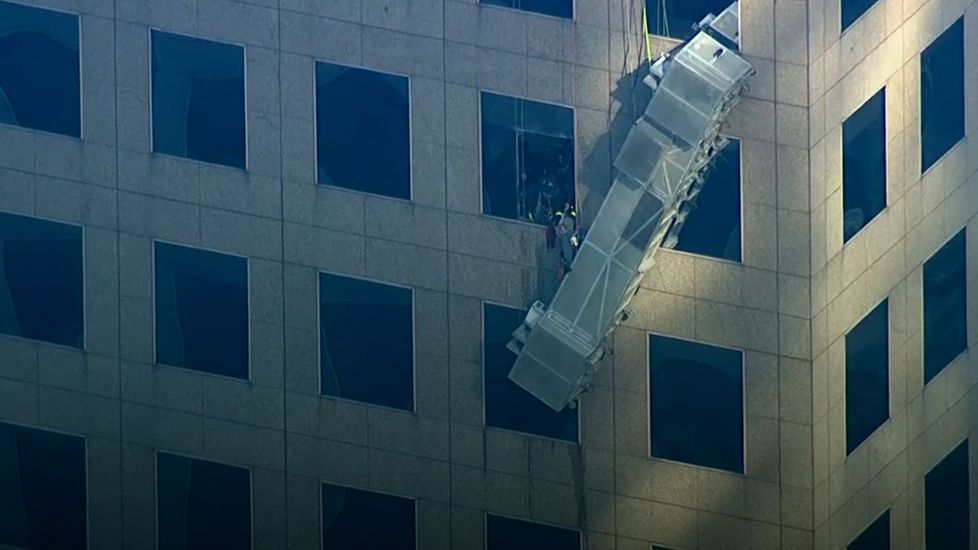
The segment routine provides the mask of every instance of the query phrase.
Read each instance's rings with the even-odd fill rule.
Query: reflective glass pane
[[[964,33],[963,17],[957,20],[921,53],[920,60],[921,143],[922,171],[925,171],[965,136]]]
[[[844,31],[875,4],[878,0],[841,0],[841,30]]]
[[[889,418],[888,325],[888,300],[884,300],[845,335],[845,354],[846,430],[847,454],[851,452]]]
[[[556,527],[548,525],[487,514],[486,523],[487,550],[580,550],[581,545],[579,531]]]
[[[696,198],[695,208],[690,212],[680,233],[676,249],[683,251],[739,262],[741,258],[741,169],[740,140],[731,139],[715,159],[715,163],[708,174],[702,190]]]
[[[323,546],[325,550],[413,550],[416,546],[415,503],[412,499],[334,485],[324,484],[322,490],[322,512]]]
[[[855,539],[847,545],[847,550],[890,550],[890,513],[888,509],[885,513],[875,520]]]
[[[965,230],[963,229],[939,249],[923,266],[924,346],[924,382],[928,382],[953,360],[967,349],[967,294],[966,241]]]
[[[970,546],[970,493],[968,440],[961,443],[925,475],[925,530],[926,548],[946,550],[967,550]]]
[[[886,207],[886,150],[885,119],[885,89],[881,89],[843,123],[843,234],[845,243],[880,213]]]
[[[481,3],[518,9],[525,11],[569,19],[573,18],[573,0],[480,0]]]
[[[693,35],[693,26],[709,14],[719,15],[733,0],[646,0],[646,13],[649,33],[654,35],[685,39]]]

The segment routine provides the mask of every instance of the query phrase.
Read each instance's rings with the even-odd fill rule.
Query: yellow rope
[[[648,26],[647,9],[647,0],[641,0],[643,3],[643,11],[642,16],[643,26],[643,30],[645,41],[647,57],[650,64],[650,66],[653,60],[652,52],[651,39]]]

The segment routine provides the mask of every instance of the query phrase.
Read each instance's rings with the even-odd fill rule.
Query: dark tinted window
[[[841,30],[844,31],[875,4],[877,0],[841,0]]]
[[[82,232],[81,227],[0,212],[0,333],[79,348],[83,348],[84,318],[83,259]]]
[[[323,63],[316,63],[316,94],[318,182],[370,193],[405,199],[411,199],[409,95],[407,78],[368,70]]]
[[[248,379],[249,329],[247,259],[199,249],[156,242],[155,247],[155,313],[156,359],[157,363],[243,379]]]
[[[85,549],[87,545],[86,476],[85,443],[82,438],[0,423],[0,546],[7,548],[21,548],[35,550]]]
[[[740,262],[741,258],[741,177],[740,146],[739,140],[731,139],[719,154],[705,181],[701,192],[695,197],[695,207],[689,214],[681,231],[676,249],[692,253]]]
[[[925,171],[963,138],[965,129],[964,40],[963,18],[960,18],[946,30],[921,53],[920,79],[921,85],[921,139],[922,171]]]
[[[888,338],[888,301],[884,300],[855,326],[845,337],[845,358],[846,430],[847,454],[851,452],[889,418]]]
[[[967,349],[966,243],[965,230],[963,229],[939,249],[923,266],[924,344],[924,379],[926,384],[955,358]]]
[[[153,151],[206,162],[241,168],[245,168],[246,154],[244,52],[242,47],[194,38],[152,31],[152,105]]]
[[[231,550],[251,550],[251,482],[249,469],[159,452],[157,456],[157,477],[158,550],[209,550],[217,548]]]
[[[569,19],[573,17],[573,0],[480,0],[481,3],[506,7]]]
[[[545,224],[553,212],[563,209],[565,204],[575,205],[574,134],[573,112],[570,108],[483,92],[481,105],[483,213],[490,215]]]
[[[321,394],[406,410],[413,410],[413,297],[411,289],[324,273],[320,275],[320,336]]]
[[[659,336],[650,336],[649,347],[652,456],[740,473],[744,472],[743,377],[742,352],[724,348]]]
[[[486,425],[506,429],[575,442],[578,438],[578,415],[576,409],[565,408],[558,413],[510,380],[508,375],[517,357],[505,347],[513,331],[522,323],[526,311],[497,305],[484,304],[484,369]]]
[[[925,514],[926,548],[945,550],[965,550],[969,548],[970,535],[969,462],[968,441],[963,441],[925,476]]]
[[[0,122],[80,138],[81,110],[79,47],[79,25],[77,16],[0,1]]]
[[[322,491],[322,505],[323,549],[328,550],[413,550],[416,546],[415,500],[329,484],[324,484]]]
[[[487,550],[580,550],[581,546],[579,532],[575,530],[556,527],[532,522],[513,519],[487,514],[486,523]]]
[[[843,123],[843,223],[844,241],[848,241],[883,210],[886,205],[885,89],[881,89]]]
[[[732,2],[728,0],[645,0],[648,30],[650,34],[684,39],[693,35],[693,26],[709,14],[718,15]]]
[[[855,539],[847,545],[847,550],[890,550],[890,513],[888,509],[886,512],[874,521]]]

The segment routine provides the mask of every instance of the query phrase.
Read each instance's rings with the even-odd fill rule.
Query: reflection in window
[[[166,33],[153,30],[152,35],[152,123],[154,152],[245,169],[246,161],[244,51],[243,47]]]
[[[732,0],[645,0],[648,30],[650,34],[681,39],[687,39],[693,35],[693,26],[698,23],[709,14],[718,15],[729,6]]]
[[[965,130],[964,37],[964,25],[962,16],[928,46],[920,55],[921,109],[921,138],[922,172],[931,166],[964,137]]]
[[[483,214],[546,224],[555,211],[562,210],[565,204],[575,205],[574,131],[573,110],[564,107],[484,92],[481,97],[482,131],[482,162]]]
[[[158,550],[206,550],[219,548],[230,550],[251,550],[251,472],[245,468],[158,452],[157,457],[157,490]]]
[[[881,89],[843,123],[843,224],[844,242],[848,241],[883,210],[886,205],[886,145],[885,122],[885,89]]]
[[[578,441],[578,414],[576,409],[564,408],[561,412],[556,412],[510,380],[508,375],[517,357],[506,346],[513,332],[523,321],[526,312],[518,309],[484,303],[484,358],[485,414],[486,425],[531,434],[574,442]]]
[[[926,384],[967,348],[967,303],[966,244],[965,229],[963,229],[939,249],[923,266],[924,344],[924,380]]]
[[[15,336],[78,348],[83,348],[84,318],[83,262],[82,227],[0,212],[0,333]]]
[[[739,473],[744,472],[743,365],[741,352],[709,345],[652,335],[649,340],[652,456]]]
[[[248,274],[247,259],[200,249],[155,242],[155,306],[156,362],[162,364],[248,380],[249,326],[248,301]]]
[[[486,526],[487,550],[581,550],[580,533],[576,530],[557,527],[548,525],[487,514],[486,519]]]
[[[87,545],[87,504],[85,443],[84,438],[0,423],[0,547],[17,548],[39,550],[85,549]]]
[[[324,484],[322,488],[322,511],[323,547],[328,550],[413,550],[416,546],[415,500],[411,499],[334,485]]]
[[[81,110],[78,16],[0,1],[0,122],[80,138]]]
[[[845,335],[846,442],[848,455],[854,450],[889,418],[888,337],[888,300],[884,300]]]
[[[925,546],[929,549],[954,550],[965,550],[969,549],[970,529],[970,501],[969,460],[968,441],[964,440],[929,472],[925,476]]]
[[[413,293],[411,289],[330,274],[322,273],[320,277],[320,342],[321,394],[405,410],[413,410],[414,377],[413,324]]]
[[[524,11],[537,13],[569,19],[573,18],[573,0],[480,0],[481,3],[518,9]]]
[[[844,31],[875,4],[878,0],[841,0],[841,30]]]
[[[741,258],[741,180],[740,141],[732,138],[717,156],[714,165],[708,174],[701,192],[696,197],[696,208],[690,212],[680,233],[676,250],[684,251],[739,262]]]
[[[318,179],[319,183],[408,200],[411,196],[409,94],[407,78],[368,70],[324,63],[316,63],[316,108]]]
[[[851,542],[847,546],[847,550],[890,550],[890,513],[888,509]]]

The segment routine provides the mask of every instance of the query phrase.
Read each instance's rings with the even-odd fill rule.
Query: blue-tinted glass
[[[156,31],[152,31],[152,107],[153,151],[221,165],[244,168],[246,155],[244,53],[243,47]]]
[[[511,8],[569,19],[573,18],[573,0],[480,0],[481,3]]]
[[[322,512],[323,550],[413,550],[416,546],[415,501],[411,499],[328,484],[324,484],[322,490]]]
[[[574,134],[573,111],[569,108],[483,92],[481,105],[482,119],[482,160],[483,214],[546,224],[554,212],[563,209],[565,204],[576,205],[574,158]]]
[[[888,300],[884,300],[855,326],[845,337],[846,434],[847,454],[851,452],[889,418],[888,337]]]
[[[883,210],[886,205],[886,146],[885,123],[885,89],[881,89],[843,123],[843,222],[844,242],[848,241]]]
[[[841,0],[841,30],[844,31],[875,4],[877,0]]]
[[[964,137],[965,112],[964,57],[964,25],[962,16],[921,53],[920,79],[921,83],[921,144],[922,172],[931,166]]]
[[[487,550],[580,550],[581,546],[579,531],[574,530],[487,514],[486,518],[487,538]]]
[[[506,429],[574,442],[578,440],[578,415],[576,409],[565,408],[558,413],[511,381],[508,375],[517,357],[506,346],[514,330],[522,323],[525,312],[518,309],[488,304],[484,304],[484,351],[485,415],[486,425]]]
[[[736,261],[741,261],[741,179],[740,140],[731,139],[717,157],[714,165],[707,177],[701,192],[696,197],[696,207],[689,214],[679,236],[679,241],[675,248],[682,251]]]
[[[0,547],[38,550],[86,549],[87,545],[87,512],[85,443],[82,438],[0,423]]]
[[[157,363],[248,380],[249,334],[248,301],[248,276],[247,259],[199,249],[156,242],[155,247],[155,313],[156,357]]]
[[[969,463],[968,440],[960,444],[929,472],[925,475],[925,530],[926,548],[945,550],[967,550],[970,546],[970,500]]]
[[[967,304],[966,243],[965,230],[963,229],[939,249],[923,266],[924,344],[924,380],[926,384],[954,359],[967,349]]]
[[[0,333],[79,348],[83,348],[84,316],[83,261],[82,231],[81,227],[0,212]]]
[[[330,274],[320,274],[320,338],[321,394],[406,410],[413,410],[413,293],[410,289]]]
[[[323,63],[316,63],[316,94],[318,182],[365,192],[404,199],[411,199],[409,95],[407,78],[368,70]]]
[[[646,14],[649,34],[684,39],[691,37],[693,33],[693,26],[698,23],[709,14],[718,15],[731,4],[731,0],[646,0]]]
[[[660,336],[650,336],[649,345],[652,456],[740,473],[744,472],[743,378],[742,353],[738,351]]]
[[[0,122],[80,138],[81,110],[78,16],[0,1]]]
[[[157,477],[158,550],[252,550],[251,537],[251,482],[249,469],[159,452],[157,456]]]
[[[887,510],[864,530],[858,537],[848,544],[847,550],[890,550],[890,512]]]

